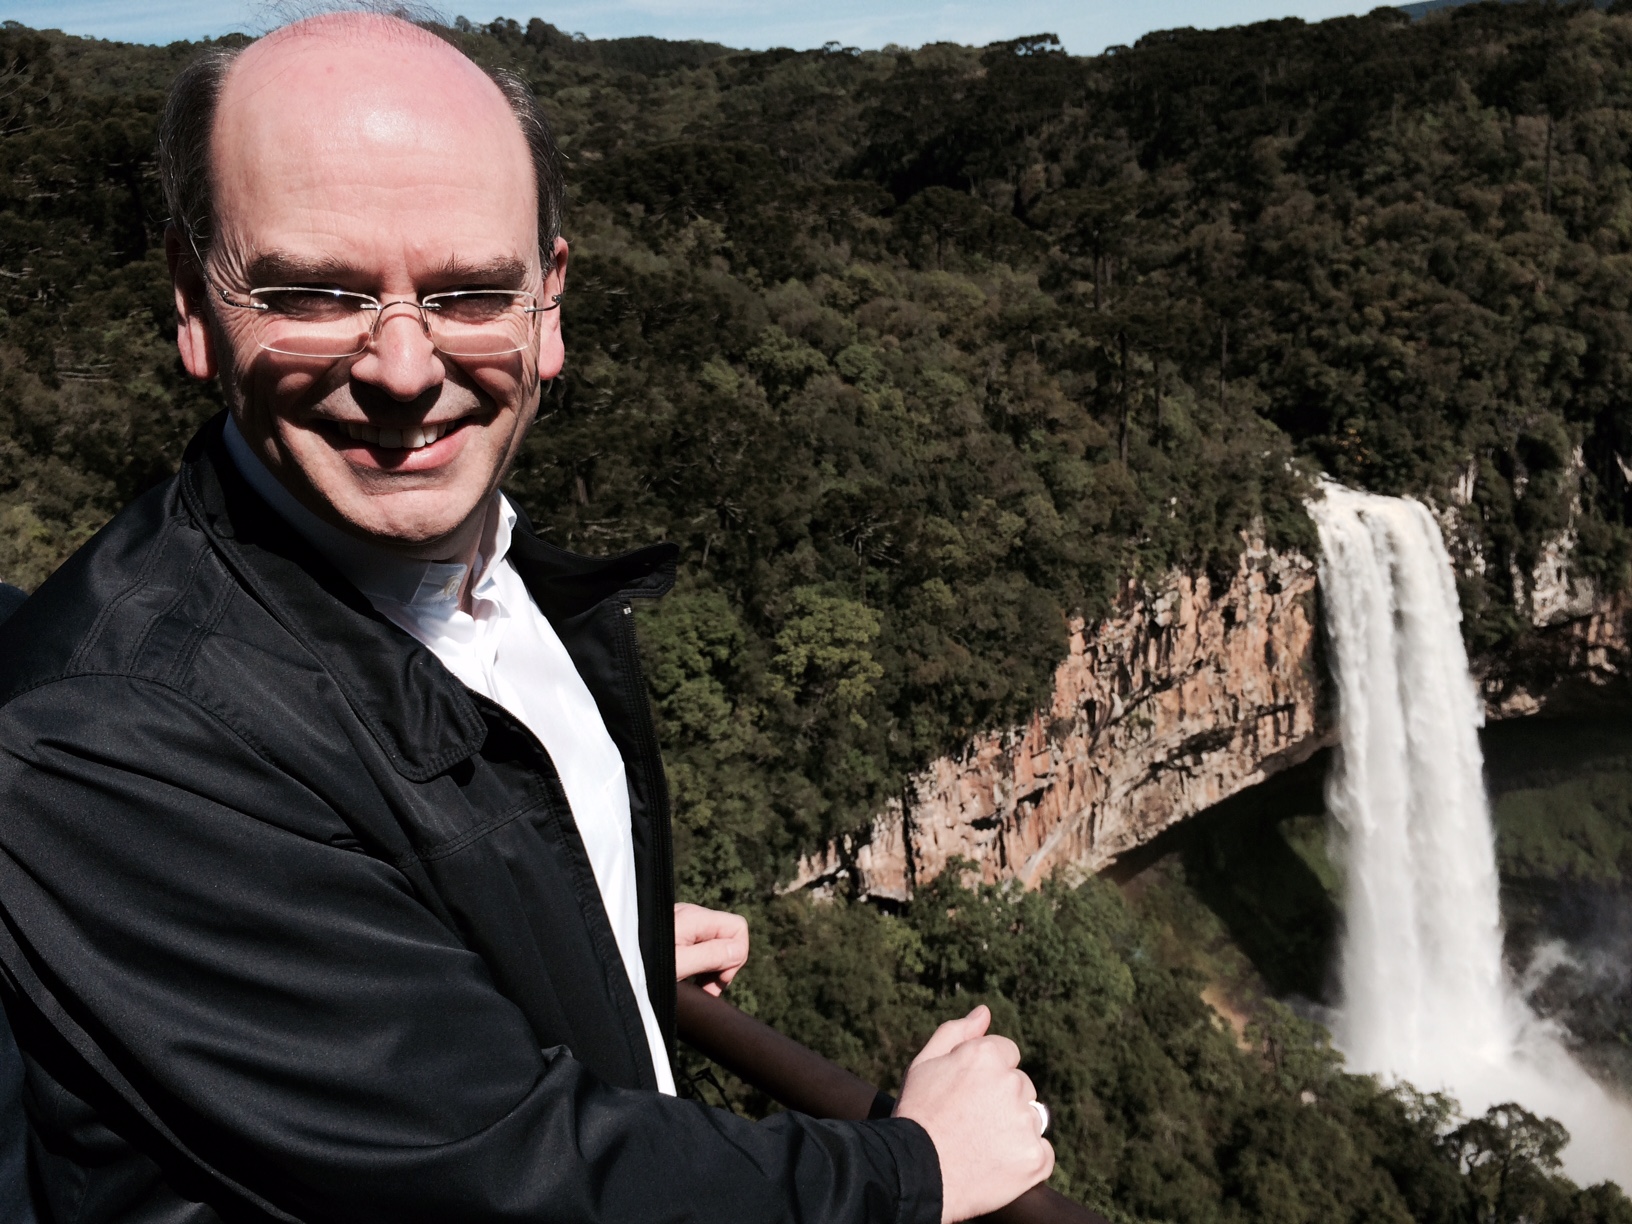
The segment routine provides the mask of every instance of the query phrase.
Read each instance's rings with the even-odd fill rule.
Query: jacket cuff
[[[884,1141],[895,1162],[899,1192],[896,1224],[941,1224],[943,1199],[941,1166],[936,1148],[925,1130],[917,1122],[903,1118],[891,1118],[868,1123]]]

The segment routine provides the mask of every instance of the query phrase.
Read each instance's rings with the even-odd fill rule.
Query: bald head
[[[233,62],[221,86],[211,154],[218,167],[246,142],[265,142],[298,134],[316,143],[293,153],[324,156],[356,146],[390,144],[407,154],[416,146],[451,154],[460,131],[507,145],[512,159],[527,161],[522,131],[496,82],[455,48],[433,34],[399,18],[369,13],[337,13],[309,18],[281,28],[246,48]]]
[[[339,69],[368,72],[376,78],[414,72],[427,74],[433,87],[446,77],[451,95],[457,96],[460,88],[498,97],[496,82],[469,58],[431,30],[394,15],[364,11],[338,11],[307,17],[279,27],[232,55],[224,86],[248,77],[247,89],[283,80],[286,87],[300,87]]]

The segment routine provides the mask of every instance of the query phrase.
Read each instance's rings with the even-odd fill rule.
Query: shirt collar
[[[463,564],[405,559],[347,534],[319,518],[292,495],[254,453],[229,414],[224,429],[224,444],[234,463],[250,487],[371,601],[384,602],[449,615],[457,609],[459,592],[469,567]],[[477,576],[472,594],[480,596],[493,585],[498,564],[508,554],[518,514],[501,493],[494,491],[477,557]]]

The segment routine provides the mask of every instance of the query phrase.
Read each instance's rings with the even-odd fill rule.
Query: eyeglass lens
[[[270,288],[251,291],[250,298],[263,308],[257,315],[259,346],[276,353],[298,356],[336,358],[356,355],[366,349],[382,314],[379,304],[366,297],[336,291],[293,288]],[[497,356],[521,351],[528,345],[531,295],[498,291],[468,291],[431,296],[421,308],[405,302],[420,315],[434,348],[450,356]]]

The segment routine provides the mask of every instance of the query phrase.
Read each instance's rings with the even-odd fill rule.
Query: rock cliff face
[[[862,896],[905,899],[915,884],[935,877],[956,856],[970,861],[986,881],[1015,877],[1031,885],[1052,872],[1091,873],[1170,826],[1309,756],[1332,740],[1323,701],[1313,563],[1305,557],[1248,547],[1229,586],[1215,592],[1208,579],[1174,574],[1159,589],[1126,591],[1119,614],[1094,625],[1071,624],[1068,656],[1056,671],[1052,704],[1024,726],[978,738],[959,756],[941,759],[912,781],[905,796],[876,819],[869,835],[803,861],[790,887],[828,888],[847,875]]]
[[[1307,758],[1335,741],[1319,635],[1315,562],[1298,554],[1248,547],[1229,586],[1216,592],[1207,578],[1174,574],[1157,589],[1128,589],[1116,615],[1094,625],[1071,624],[1068,656],[1056,671],[1052,703],[1023,726],[979,737],[960,754],[933,762],[874,822],[869,832],[802,861],[789,887],[826,891],[846,879],[859,896],[900,900],[960,857],[985,881],[1016,878],[1031,886],[1057,870],[1076,877],[1095,872],[1165,829]],[[1490,717],[1500,718],[1625,703],[1632,692],[1632,599],[1623,596],[1534,617],[1535,631],[1500,659],[1474,660]]]
[[[1606,708],[1625,709],[1632,696],[1632,596],[1621,594],[1607,598],[1597,597],[1578,615],[1537,620],[1538,628],[1501,657],[1474,661],[1489,717],[1495,720],[1543,713],[1590,713]]]

